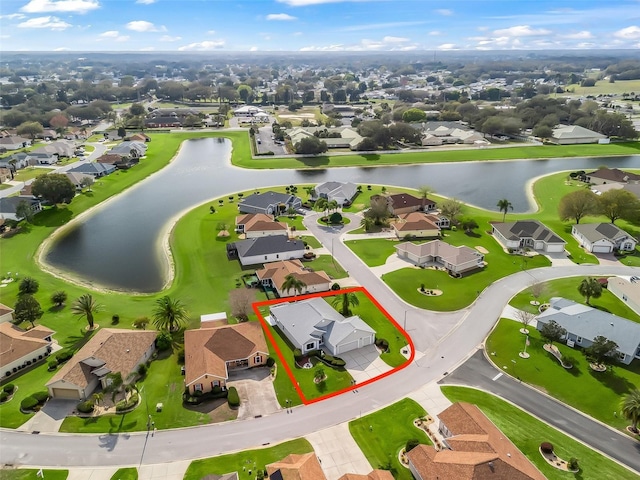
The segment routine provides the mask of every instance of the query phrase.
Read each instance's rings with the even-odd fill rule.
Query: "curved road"
[[[594,266],[580,265],[539,269],[515,274],[500,280],[487,288],[471,306],[459,312],[445,313],[429,312],[407,305],[394,294],[340,241],[340,236],[349,228],[336,229],[317,226],[314,215],[309,215],[305,224],[353,277],[370,291],[387,311],[402,325],[406,314],[406,326],[416,345],[417,353],[413,363],[390,377],[358,389],[358,393],[348,393],[308,406],[296,407],[290,415],[284,411],[263,418],[157,432],[153,437],[143,433],[111,435],[65,434],[34,434],[3,429],[0,433],[0,463],[6,464],[59,466],[63,467],[153,464],[208,457],[303,436],[352,419],[403,398],[427,383],[440,379],[467,358],[484,339],[501,314],[503,307],[514,294],[530,285],[533,280],[544,281],[561,277],[583,275],[627,275],[637,273],[637,269],[621,266]],[[353,224],[359,217],[351,216]]]

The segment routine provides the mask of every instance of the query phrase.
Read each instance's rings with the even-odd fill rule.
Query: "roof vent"
[[[612,322],[609,323],[611,324],[609,325],[614,326],[614,323]]]
[[[129,353],[130,351],[130,349],[128,349],[127,348],[126,353]]]
[[[506,454],[508,455],[506,456],[511,457],[511,454],[509,453]]]

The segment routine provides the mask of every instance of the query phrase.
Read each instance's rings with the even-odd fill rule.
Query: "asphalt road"
[[[631,267],[578,265],[540,269],[518,273],[502,279],[487,288],[471,306],[458,312],[440,313],[421,310],[406,304],[392,292],[340,241],[341,229],[319,227],[311,213],[305,220],[305,224],[355,279],[369,290],[393,318],[403,325],[405,313],[407,330],[414,341],[418,352],[414,362],[402,370],[384,379],[358,389],[357,393],[348,393],[310,405],[294,408],[292,413],[281,412],[261,418],[182,429],[158,431],[153,437],[145,433],[84,435],[80,434],[35,434],[4,429],[0,430],[0,463],[7,464],[59,466],[63,467],[153,464],[209,457],[232,451],[244,450],[303,436],[352,419],[397,401],[426,384],[440,379],[475,352],[499,317],[504,306],[514,294],[530,285],[533,280],[545,281],[555,278],[580,275],[630,275],[637,270]],[[350,227],[360,220],[355,216]]]
[[[471,386],[490,392],[511,402],[537,417],[544,422],[566,433],[634,470],[640,475],[640,443],[584,415],[556,400],[540,393],[533,388],[523,384],[507,375],[494,379],[501,372],[486,359],[483,353],[480,349],[452,373],[438,383]],[[506,366],[511,367],[510,363]]]

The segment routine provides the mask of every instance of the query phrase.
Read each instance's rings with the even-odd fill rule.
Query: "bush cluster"
[[[382,338],[376,338],[375,345],[381,350],[386,352],[387,351],[389,347],[389,343],[386,339]]]
[[[58,353],[57,353],[55,357],[58,363],[63,363],[67,361],[73,356],[73,352],[69,350],[63,350]]]
[[[26,411],[32,410],[36,408],[38,406],[39,402],[33,396],[29,396],[24,398],[21,402],[20,406],[21,410]]]
[[[13,393],[15,389],[15,385],[11,383],[7,383],[3,388],[3,392],[7,393],[9,395]]]
[[[126,411],[136,406],[139,400],[139,396],[137,392],[133,392],[129,397],[129,399],[119,401],[116,405],[116,412],[119,413]]]
[[[189,389],[187,386],[183,395],[183,400],[185,404],[192,405],[198,405],[208,400],[214,399],[223,398],[227,397],[228,391],[223,389],[218,386],[214,386],[211,392],[204,393],[200,391],[196,391],[193,395],[189,393]]]
[[[266,366],[270,368],[274,366],[275,362],[275,361],[272,357],[268,357],[266,361]]]
[[[48,370],[51,371],[55,370],[57,368],[58,364],[58,360],[54,358],[55,359],[51,359],[48,363]]]
[[[94,409],[94,402],[90,400],[86,400],[88,401],[81,402],[77,405],[76,409],[81,413],[91,413]]]
[[[240,404],[240,399],[237,391],[235,387],[230,387],[228,390],[227,400],[230,407],[235,408],[233,407],[238,407]]]
[[[4,402],[8,399],[9,395],[9,394],[4,391],[0,392],[0,403]]]
[[[41,404],[42,404],[47,401],[49,397],[49,394],[47,390],[43,391],[35,392],[32,396]]]
[[[328,354],[320,355],[316,353],[316,355],[315,356],[326,364],[333,367],[339,367],[337,368],[343,367],[347,364],[346,363],[342,358],[332,356]]]

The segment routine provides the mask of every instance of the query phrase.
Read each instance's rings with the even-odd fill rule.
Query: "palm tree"
[[[599,298],[602,293],[602,287],[600,283],[596,279],[592,277],[584,278],[578,287],[579,294],[585,297],[585,301],[589,306],[591,298]]]
[[[312,186],[307,186],[303,188],[307,194],[309,198],[313,198],[315,192],[315,188]]]
[[[332,307],[336,308],[340,307],[340,312],[343,316],[347,316],[351,315],[350,306],[359,306],[359,300],[357,296],[354,292],[347,292],[335,297],[332,301]]]
[[[623,416],[627,419],[632,422],[631,429],[636,433],[638,433],[638,423],[640,423],[640,390],[636,389],[627,394],[624,398],[621,403],[621,408]]]
[[[97,392],[92,395],[92,398],[95,404],[97,405],[104,402],[104,393],[100,392]]]
[[[327,211],[327,214],[333,210],[337,211],[339,207],[339,205],[337,201],[336,200],[332,200],[330,201],[329,201],[326,207]]]
[[[326,209],[329,202],[326,198],[321,197],[317,199],[314,205],[315,209],[321,211],[322,211]]]
[[[509,200],[505,198],[503,199],[502,199],[497,202],[497,206],[499,209],[499,211],[503,212],[503,223],[504,223],[506,216],[507,213],[509,209],[513,210],[513,206]]]
[[[363,217],[360,223],[360,226],[366,231],[364,232],[368,232],[374,227],[375,223],[374,219],[370,217]]]
[[[433,189],[426,185],[424,185],[419,187],[418,191],[422,200],[422,205],[421,207],[424,212],[424,210],[426,205],[426,201],[428,197],[432,192],[433,194]]]
[[[303,290],[306,285],[303,281],[298,279],[298,278],[291,274],[288,274],[285,278],[281,286],[281,290],[287,292],[294,289],[294,295],[301,294]]]
[[[180,300],[170,298],[168,295],[156,300],[156,307],[153,313],[154,325],[160,330],[175,331],[189,319],[188,314],[185,307]]]
[[[102,310],[102,305],[98,304],[93,298],[91,294],[84,294],[75,301],[71,308],[73,314],[77,315],[80,317],[85,316],[90,330],[94,329],[94,314],[95,314]]]

